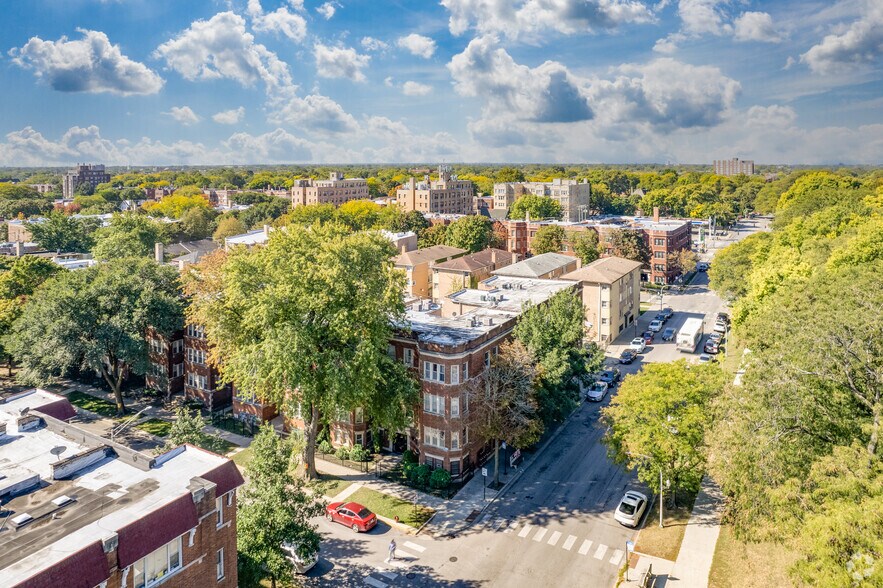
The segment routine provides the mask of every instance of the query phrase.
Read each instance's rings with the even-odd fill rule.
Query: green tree
[[[608,240],[616,256],[640,262],[647,265],[650,259],[650,250],[641,231],[626,229],[616,229],[612,231]]]
[[[295,552],[302,558],[307,558],[318,552],[321,537],[311,519],[323,513],[323,507],[305,488],[304,480],[291,472],[297,465],[297,450],[292,441],[281,439],[270,424],[264,424],[250,446],[254,456],[245,469],[246,484],[240,491],[237,516],[237,545],[239,556],[239,581],[242,586],[256,586],[268,574],[273,587],[278,582],[286,586],[292,582],[292,564],[287,551]]]
[[[768,251],[774,236],[770,233],[755,233],[727,247],[716,254],[708,273],[710,286],[724,298],[737,299],[746,295],[750,286],[747,278],[756,262]]]
[[[9,350],[23,368],[19,375],[24,383],[42,383],[54,377],[61,377],[77,369],[91,369],[100,374],[114,393],[119,414],[126,412],[120,388],[127,373],[143,375],[148,368],[147,328],[151,327],[161,334],[167,335],[182,327],[182,302],[179,290],[177,273],[173,268],[160,266],[151,260],[129,258],[117,260],[72,272],[63,272],[44,283],[30,298],[5,340]]]
[[[495,181],[501,183],[510,182],[521,182],[525,181],[525,177],[523,171],[517,168],[511,167],[504,167],[499,169],[495,175]]]
[[[567,238],[571,245],[573,251],[580,259],[583,265],[589,264],[599,258],[601,250],[598,235],[594,230],[587,230],[585,231],[573,231],[568,233]]]
[[[164,452],[185,444],[189,444],[218,453],[223,452],[224,442],[219,436],[204,432],[207,425],[206,419],[201,416],[198,411],[191,411],[184,407],[178,407],[175,412],[175,416],[166,439],[165,447],[159,451]]]
[[[266,247],[232,251],[216,276],[200,267],[188,275],[187,292],[191,295],[190,319],[204,326],[223,378],[246,390],[261,390],[264,399],[303,415],[305,427],[304,459],[309,477],[316,477],[314,454],[321,416],[362,407],[378,426],[394,431],[408,422],[411,409],[417,401],[417,387],[404,365],[391,359],[386,353],[393,322],[404,320],[403,277],[392,265],[393,248],[387,239],[372,232],[351,233],[341,225],[315,225],[305,228],[292,227],[273,233]]]
[[[544,225],[537,231],[535,236],[531,242],[531,252],[535,255],[552,252],[558,252],[562,250],[563,243],[566,236],[563,227],[556,225]]]
[[[337,217],[339,221],[355,230],[365,230],[373,227],[379,220],[381,211],[381,207],[377,204],[369,200],[351,200],[341,205],[337,210]]]
[[[188,211],[195,209],[211,210],[211,206],[207,197],[200,191],[196,194],[190,194],[189,196],[183,188],[170,195],[164,197],[158,202],[147,202],[143,205],[143,209],[150,215],[178,219],[182,218]]]
[[[543,424],[538,415],[538,406],[535,398],[534,385],[536,374],[536,359],[522,343],[514,341],[502,345],[500,351],[493,359],[489,368],[471,382],[467,391],[471,416],[470,428],[481,441],[494,443],[494,488],[499,487],[499,447],[502,440],[514,447],[526,447],[538,441],[543,431]]]
[[[235,216],[229,216],[220,218],[212,237],[215,241],[222,242],[226,238],[245,233],[247,230],[246,226]]]
[[[508,218],[513,219],[525,219],[528,214],[532,220],[545,219],[559,219],[562,214],[562,208],[559,202],[549,197],[530,194],[525,194],[516,199],[508,211]]]
[[[185,212],[181,218],[180,227],[180,231],[185,239],[195,240],[204,239],[212,236],[215,226],[214,222],[218,215],[214,210],[196,207]]]
[[[540,416],[546,424],[561,420],[578,404],[578,384],[573,380],[587,373],[597,371],[603,363],[604,353],[593,344],[585,345],[583,341],[585,316],[580,295],[568,290],[556,294],[543,304],[529,307],[522,313],[514,330],[515,338],[526,346],[538,361],[537,396]]]
[[[699,259],[697,254],[693,251],[689,249],[681,249],[673,254],[668,262],[674,265],[680,272],[683,275],[689,274],[695,270]]]
[[[105,260],[130,257],[147,257],[153,255],[155,244],[159,242],[168,243],[169,239],[166,225],[150,218],[132,213],[118,213],[113,216],[108,227],[99,228],[94,234],[95,242],[92,252],[96,259]]]
[[[279,219],[279,224],[284,226],[290,224],[307,225],[311,225],[317,222],[325,223],[333,221],[336,217],[336,208],[331,204],[312,204],[310,205],[296,206],[288,213]]]
[[[243,211],[238,215],[241,222],[251,229],[259,228],[265,224],[271,224],[290,210],[291,204],[289,200],[277,197],[271,201],[258,203]]]
[[[437,223],[421,231],[418,237],[418,245],[420,248],[429,247],[435,245],[441,245],[446,243],[447,239],[448,226],[441,223]]]
[[[640,373],[626,377],[618,392],[609,405],[602,410],[602,421],[608,429],[604,439],[612,459],[630,469],[636,468],[639,479],[657,493],[661,491],[659,484],[660,472],[670,483],[672,489],[671,498],[673,506],[678,489],[696,493],[705,470],[704,438],[706,429],[710,424],[709,401],[722,389],[726,378],[718,366],[689,364],[685,359],[674,362],[647,364]]]
[[[455,247],[463,248],[472,253],[484,250],[492,244],[494,239],[493,224],[488,218],[477,215],[467,215],[453,222],[447,227],[446,244]]]
[[[45,249],[49,251],[70,252],[88,252],[93,245],[92,235],[99,225],[98,221],[94,219],[77,219],[58,212],[51,212],[44,222],[34,223],[30,226],[33,239]]]

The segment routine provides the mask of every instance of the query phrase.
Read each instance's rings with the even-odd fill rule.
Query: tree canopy
[[[614,229],[611,233],[608,241],[612,248],[614,255],[635,261],[641,262],[643,264],[648,264],[650,259],[650,251],[648,246],[641,231],[626,229]]]
[[[156,242],[168,243],[169,239],[167,225],[144,216],[131,213],[116,213],[111,219],[109,226],[98,229],[94,234],[95,244],[92,250],[95,259],[105,260],[132,257],[145,257],[153,255]]]
[[[69,252],[89,252],[93,245],[93,234],[100,225],[100,220],[89,218],[74,218],[58,212],[51,212],[43,222],[31,223],[30,228],[34,241],[48,251]]]
[[[508,218],[513,219],[525,219],[528,214],[532,220],[547,219],[559,219],[562,214],[562,208],[559,202],[547,196],[542,196],[531,194],[524,194],[514,201],[508,212]]]
[[[481,251],[494,244],[493,224],[488,218],[478,215],[468,215],[458,219],[446,227],[445,244],[455,247],[465,249],[471,253]]]
[[[594,230],[588,230],[584,231],[572,231],[567,234],[566,238],[570,243],[573,251],[580,259],[583,265],[590,263],[596,260],[600,257],[601,251],[598,235]]]
[[[563,243],[566,237],[564,229],[558,225],[544,225],[537,230],[536,234],[531,242],[531,252],[535,255],[552,252],[558,252],[562,250]]]

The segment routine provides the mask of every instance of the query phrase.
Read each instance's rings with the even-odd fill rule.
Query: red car
[[[353,502],[346,503],[340,502],[335,502],[326,505],[326,518],[330,521],[340,523],[351,528],[355,532],[366,532],[372,529],[377,523],[377,517],[369,510],[360,504]]]
[[[642,336],[644,340],[646,345],[652,345],[654,337],[654,333],[651,331],[646,331],[642,333]]]

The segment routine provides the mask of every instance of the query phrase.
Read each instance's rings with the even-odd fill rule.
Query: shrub
[[[425,465],[416,466],[411,475],[411,480],[414,485],[424,487],[428,484],[431,472],[429,466]]]
[[[354,461],[358,461],[362,462],[369,461],[370,457],[370,452],[359,444],[355,444],[352,448],[350,452],[350,459]]]
[[[433,471],[430,477],[430,487],[436,489],[445,489],[451,484],[451,476],[449,472],[440,468]]]
[[[409,463],[412,464],[417,464],[417,457],[415,453],[410,450],[406,450],[402,455],[402,460],[403,464]]]
[[[341,446],[336,449],[335,454],[338,459],[345,460],[349,458],[350,454],[350,449],[345,446]]]
[[[333,448],[329,441],[324,440],[319,443],[318,448],[321,453],[328,454],[333,453]]]
[[[412,479],[414,470],[419,466],[415,462],[411,462],[403,461],[401,467],[402,473],[405,479],[410,480]]]

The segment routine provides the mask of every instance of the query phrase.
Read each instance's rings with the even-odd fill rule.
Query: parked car
[[[712,340],[708,340],[704,346],[704,352],[708,354],[715,354],[719,353],[719,347],[718,343]]]
[[[330,521],[337,522],[349,527],[355,532],[366,532],[371,530],[377,523],[377,516],[365,507],[355,502],[334,502],[326,505],[326,518]]]
[[[646,331],[642,333],[642,337],[644,340],[646,345],[650,345],[653,343],[654,333],[651,331]]]
[[[614,514],[614,519],[622,525],[633,528],[638,526],[647,507],[648,501],[647,496],[641,493],[634,491],[627,491],[619,503]]]
[[[608,391],[608,384],[600,380],[593,383],[586,392],[586,400],[596,402],[602,402]]]
[[[722,342],[723,338],[723,333],[717,332],[712,332],[709,336],[709,341],[714,341],[719,344]]]
[[[724,312],[719,312],[716,317],[716,321],[722,321],[728,324],[729,325],[731,321],[731,320],[728,314]]]
[[[674,312],[672,308],[668,307],[661,309],[663,310],[659,313],[664,316],[666,321],[670,319],[674,314]]]
[[[699,356],[698,362],[701,364],[709,363],[709,362],[713,361],[713,359],[711,355],[704,353]]]
[[[670,341],[674,339],[676,332],[677,331],[673,328],[669,327],[664,330],[662,337],[663,341]]]
[[[629,349],[623,351],[620,355],[618,360],[620,364],[631,364],[636,357],[636,353]]]
[[[649,330],[653,332],[658,332],[662,329],[663,325],[663,320],[652,320],[648,327]]]
[[[724,333],[728,330],[729,326],[726,322],[719,320],[715,322],[714,329],[715,332]]]
[[[668,317],[662,312],[660,312],[655,315],[654,320],[657,321],[664,323],[668,320]]]
[[[605,370],[601,372],[598,377],[599,380],[608,384],[608,387],[612,387],[616,385],[619,381],[621,377],[621,374],[619,370],[614,368],[615,369]]]
[[[285,543],[281,546],[283,551],[292,564],[294,573],[302,575],[306,573],[315,566],[318,561],[318,551],[307,557],[301,557],[298,553],[298,546],[294,544]]]
[[[702,272],[704,272],[708,270],[709,266],[710,265],[706,262],[698,262],[696,266],[696,270]]]
[[[646,349],[646,344],[643,337],[638,337],[633,339],[630,343],[629,349],[633,350],[637,354],[641,353]]]

